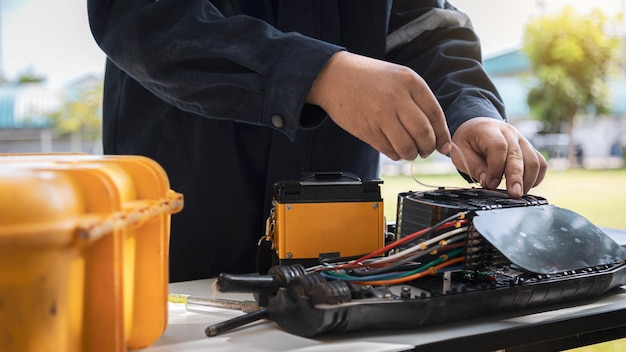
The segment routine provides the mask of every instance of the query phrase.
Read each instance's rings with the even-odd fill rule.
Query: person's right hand
[[[448,154],[452,148],[450,135],[442,109],[425,81],[416,73],[407,67],[342,51],[332,57],[317,77],[307,97],[307,102],[322,107],[337,125],[373,147],[393,160],[414,160],[418,155],[424,158],[430,155],[435,149],[444,154]]]

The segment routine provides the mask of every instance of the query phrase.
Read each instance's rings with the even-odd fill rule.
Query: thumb
[[[487,167],[485,159],[471,147],[466,143],[460,143],[461,146],[453,142],[450,154],[450,157],[457,170],[467,175],[471,180],[469,181],[476,183],[480,182],[481,175],[485,178],[484,174],[485,174]]]

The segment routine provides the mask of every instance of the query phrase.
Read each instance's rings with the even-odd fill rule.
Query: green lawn
[[[562,171],[549,171],[542,184],[529,193],[546,198],[552,204],[574,211],[583,216],[598,226],[622,229],[626,229],[626,169],[614,170],[589,170],[578,169]],[[383,196],[386,216],[388,221],[395,221],[397,194],[411,190],[416,191],[425,190],[430,188],[420,185],[411,176],[385,176],[381,189]],[[435,176],[419,175],[415,177],[422,183],[433,186],[453,186],[468,187],[467,183],[456,174]],[[626,339],[621,339],[591,346],[583,347],[573,350],[577,352],[599,352],[626,351]]]

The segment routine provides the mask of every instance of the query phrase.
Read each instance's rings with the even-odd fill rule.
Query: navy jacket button
[[[271,117],[271,119],[273,126],[277,128],[281,128],[284,126],[284,122],[283,118],[279,115],[276,114]]]

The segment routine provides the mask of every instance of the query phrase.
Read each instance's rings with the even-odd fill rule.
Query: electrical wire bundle
[[[463,254],[468,231],[466,212],[460,212],[439,222],[431,227],[416,232],[393,242],[386,246],[355,260],[339,263],[326,263],[319,266],[308,268],[308,271],[318,271],[327,279],[349,281],[357,284],[376,285],[392,285],[414,280],[446,270],[450,270],[451,266],[464,260]],[[430,238],[405,248],[400,246],[412,243],[421,238]],[[396,253],[385,256],[380,256],[393,251]],[[421,262],[425,259],[431,259],[425,263]],[[439,255],[444,249],[446,252]]]

